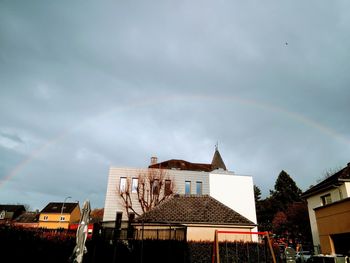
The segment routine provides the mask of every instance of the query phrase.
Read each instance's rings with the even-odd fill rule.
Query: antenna
[[[215,149],[217,152],[218,148],[218,140],[215,145]]]

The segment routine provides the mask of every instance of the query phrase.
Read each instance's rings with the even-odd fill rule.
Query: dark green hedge
[[[149,263],[210,263],[212,259],[213,242],[191,242],[173,241],[151,240],[140,241],[140,240],[119,241],[113,242],[97,237],[92,240],[88,240],[86,244],[88,252],[84,257],[84,263]],[[40,230],[32,231],[4,227],[0,227],[0,262],[11,262],[62,263],[68,262],[75,245],[75,239],[70,235],[63,233],[53,236],[49,236]],[[222,263],[240,262],[245,263],[249,262],[254,263],[272,262],[270,254],[267,249],[263,244],[238,242],[230,243],[224,242],[220,244],[220,258]]]

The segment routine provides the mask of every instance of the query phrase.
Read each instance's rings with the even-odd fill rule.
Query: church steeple
[[[218,149],[218,144],[216,144],[215,147],[215,151],[212,161],[211,165],[212,165],[213,170],[217,169],[221,169],[220,168],[224,170],[228,170],[227,169],[225,165],[224,161],[223,161]]]

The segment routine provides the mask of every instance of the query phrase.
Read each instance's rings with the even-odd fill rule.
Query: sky
[[[159,161],[182,159],[190,162],[211,163],[216,143],[228,170],[241,175],[250,175],[265,197],[272,189],[279,173],[284,169],[303,191],[323,177],[325,172],[345,167],[350,160],[350,103],[350,4],[349,0],[323,1],[270,1],[208,1],[204,0],[178,1],[32,1],[0,0],[0,204],[28,204],[31,209],[43,209],[48,202],[79,201],[90,200],[92,208],[103,207],[110,166],[143,168],[149,166],[151,156],[157,156]]]

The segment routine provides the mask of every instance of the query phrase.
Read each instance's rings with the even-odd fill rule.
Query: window
[[[49,220],[48,219],[48,216],[44,216],[43,219],[45,221]]]
[[[138,183],[138,178],[132,178],[132,193],[137,193]]]
[[[64,221],[65,220],[65,216],[61,216],[60,219],[60,221]]]
[[[160,191],[159,186],[159,180],[157,179],[156,178],[153,182],[152,186],[152,190],[154,195],[158,195],[159,193],[159,189]]]
[[[185,194],[187,195],[191,194],[191,181],[185,181]]]
[[[126,191],[127,189],[126,190],[127,184],[127,178],[125,177],[121,177],[120,179],[120,183],[119,190],[121,193]]]
[[[328,194],[321,196],[322,205],[326,205],[332,203],[331,194]]]
[[[202,195],[202,182],[198,181],[196,183],[196,194],[198,195]]]
[[[165,191],[165,196],[171,195],[172,193],[171,180],[165,180],[165,186],[164,193]]]

